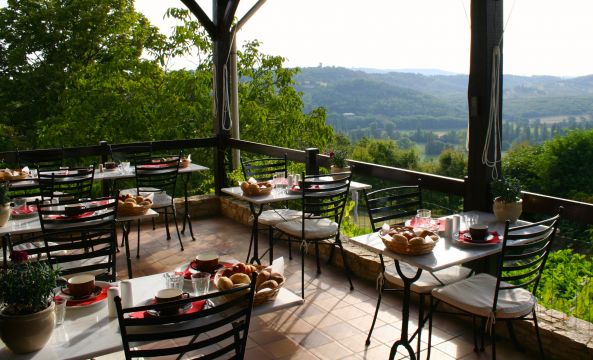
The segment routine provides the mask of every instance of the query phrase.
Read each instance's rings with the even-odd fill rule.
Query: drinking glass
[[[479,216],[474,214],[465,214],[464,217],[464,221],[466,229],[469,229],[470,226],[474,224],[477,224],[479,220]]]
[[[415,226],[420,227],[426,227],[430,226],[431,218],[431,210],[427,209],[418,209],[417,212],[416,218],[416,222]]]
[[[276,188],[277,186],[280,190],[280,193],[284,193],[286,189],[287,185],[287,184],[284,172],[277,172],[276,175]]]
[[[166,288],[177,288],[183,290],[183,274],[178,272],[170,272],[164,274],[165,280],[165,284]]]
[[[56,296],[55,298],[54,296],[55,310],[56,326],[59,325],[63,324],[65,318],[66,308],[67,299],[60,297]]]
[[[191,278],[194,295],[197,296],[208,294],[210,281],[211,274],[204,272],[200,272],[198,273],[192,274]]]
[[[14,201],[14,210],[17,212],[21,212],[25,210],[26,202],[26,198],[15,198]]]
[[[122,170],[124,174],[126,174],[130,173],[130,162],[128,161],[123,161],[125,162],[121,162]]]

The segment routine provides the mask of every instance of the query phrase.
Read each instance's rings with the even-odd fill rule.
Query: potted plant
[[[329,153],[329,160],[331,165],[330,168],[330,174],[339,173],[350,172],[350,167],[347,162],[346,158],[348,154],[346,150],[342,149],[337,149]],[[339,180],[345,177],[343,176],[333,176],[335,180]]]
[[[491,183],[491,188],[494,198],[493,207],[493,211],[498,221],[503,222],[507,220],[514,222],[519,218],[522,212],[521,185],[518,179],[507,177],[508,178],[497,179]]]
[[[24,251],[13,251],[10,256],[11,266],[0,274],[0,337],[6,346],[15,353],[27,353],[41,349],[50,338],[55,324],[53,293],[58,275],[58,271],[53,269],[48,264],[36,261],[28,262],[28,254]]]
[[[10,199],[8,195],[8,184],[9,183],[5,182],[0,184],[0,227],[4,226],[8,223],[10,216]]]

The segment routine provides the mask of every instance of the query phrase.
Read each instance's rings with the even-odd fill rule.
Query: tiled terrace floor
[[[306,262],[306,302],[299,307],[255,317],[251,324],[246,359],[266,360],[271,359],[388,359],[391,345],[399,336],[401,324],[401,293],[385,295],[370,347],[365,348],[365,339],[371,323],[377,297],[374,284],[354,278],[354,291],[349,290],[346,279],[342,271],[327,265],[322,268],[322,273],[319,277],[307,276],[315,274],[314,259],[309,257]],[[193,242],[187,233],[183,238],[185,251],[181,252],[175,235],[170,242],[165,241],[164,225],[158,224],[155,232],[148,225],[143,226],[141,237],[141,258],[135,259],[136,245],[135,233],[131,235],[134,277],[169,271],[192,258],[203,250],[216,250],[220,255],[245,260],[250,236],[250,228],[225,218],[218,217],[192,221],[197,241]],[[484,353],[477,354],[473,352],[473,338],[467,322],[440,314],[434,320],[432,359],[491,359],[489,345]],[[288,250],[284,241],[275,246],[275,255],[285,257],[286,265],[287,287],[296,293],[300,293],[300,259],[297,254],[292,261],[288,261]],[[531,357],[514,349],[510,343],[500,339],[497,344],[498,359],[530,359]],[[118,258],[118,274],[120,279],[127,278],[123,248]],[[410,327],[415,330],[417,310],[413,303],[410,315],[414,318]],[[123,359],[123,352],[99,358],[105,360]],[[260,249],[266,249],[267,235],[260,235]],[[425,330],[422,340],[426,349],[427,332]],[[422,359],[426,356],[423,350]]]

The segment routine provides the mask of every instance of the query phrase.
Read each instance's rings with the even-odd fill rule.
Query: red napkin
[[[57,215],[48,215],[47,217],[50,219],[56,219],[60,220],[71,219],[77,219],[89,217],[93,215],[94,215],[95,212],[93,211],[91,212],[86,212],[79,215],[68,217],[69,216]]]
[[[105,287],[102,287],[101,293],[95,297],[90,299],[79,300],[75,300],[69,299],[67,301],[66,306],[83,306],[92,304],[100,301],[106,298],[108,292],[109,286]]]
[[[445,222],[441,219],[431,219],[432,223],[431,224],[431,230],[433,226],[433,225],[437,223],[438,221],[438,230],[436,231],[444,231],[444,226]],[[416,223],[416,217],[413,217],[410,221],[410,225],[411,227],[415,227]]]
[[[460,231],[459,234],[458,241],[469,244],[495,244],[500,243],[501,239],[498,233],[495,231],[490,232],[490,235],[492,235],[492,238],[486,241],[481,241],[475,242],[470,240],[463,235],[469,232],[467,231],[469,230],[463,230],[465,231]]]
[[[169,164],[145,164],[147,165],[142,165],[138,167],[140,168],[161,168],[169,166]]]
[[[33,213],[37,211],[37,207],[34,205],[24,205],[17,208],[12,209],[11,212],[12,215],[20,215],[29,214]]]
[[[191,306],[192,307],[183,314],[189,314],[201,311],[204,307],[206,302],[206,300],[200,300],[198,301],[192,302]],[[139,312],[134,312],[129,315],[131,318],[138,319],[142,319],[146,317],[154,317],[154,315],[146,311],[137,311]]]

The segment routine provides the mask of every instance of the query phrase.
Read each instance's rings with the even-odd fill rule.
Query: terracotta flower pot
[[[50,306],[44,310],[32,314],[22,315],[10,315],[0,312],[0,337],[6,346],[16,354],[33,352],[43,348],[50,338],[55,326],[55,320],[54,303],[52,302]]]
[[[350,171],[350,166],[342,167],[337,167],[333,165],[332,164],[330,168],[330,172],[331,174],[340,173],[349,173]],[[347,176],[345,175],[337,175],[339,176],[332,175],[333,179],[336,180],[341,180],[347,178]]]
[[[10,218],[10,208],[9,204],[3,204],[5,205],[0,205],[0,227],[6,226]]]
[[[516,221],[520,216],[522,212],[522,199],[516,202],[508,203],[496,198],[493,203],[493,212],[499,222],[504,222],[508,219],[511,223]]]

